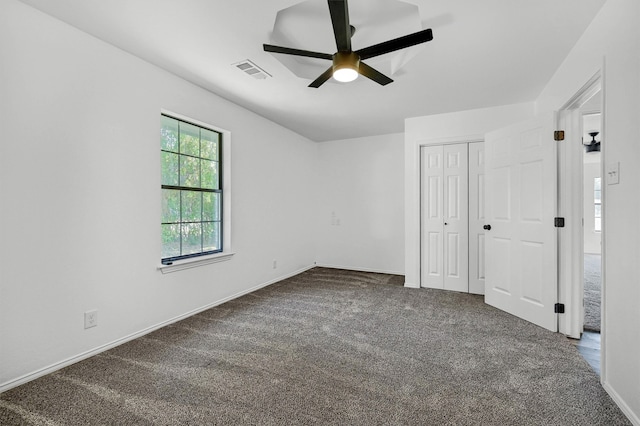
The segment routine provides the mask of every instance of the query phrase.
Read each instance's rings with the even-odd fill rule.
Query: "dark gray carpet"
[[[70,425],[100,424],[119,425],[240,424],[433,425],[630,425],[599,384],[599,379],[566,338],[520,320],[484,304],[482,297],[436,290],[403,288],[403,277],[317,268],[207,311],[0,395],[0,424],[5,425],[27,424]]]
[[[584,254],[584,309],[585,313],[584,324],[584,329],[588,331],[600,332],[601,326],[601,255],[597,254]]]

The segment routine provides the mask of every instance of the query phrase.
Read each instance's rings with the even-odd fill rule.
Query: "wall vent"
[[[261,68],[251,61],[247,59],[238,63],[234,64],[233,65],[242,71],[254,78],[261,80],[265,79],[272,76]]]

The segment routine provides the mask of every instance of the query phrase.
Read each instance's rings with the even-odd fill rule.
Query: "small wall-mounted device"
[[[613,163],[608,163],[606,171],[606,180],[608,185],[620,184],[619,183],[619,171],[620,163],[618,162],[611,162]]]

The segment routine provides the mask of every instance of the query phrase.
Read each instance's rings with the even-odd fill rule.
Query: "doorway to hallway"
[[[583,281],[584,331],[600,332],[601,328],[602,269],[602,197],[603,187],[602,177],[601,144],[602,140],[600,107],[601,103],[601,95],[599,91],[584,105],[580,109],[582,116],[582,122],[583,168],[582,173],[583,193],[583,253],[584,257],[583,272]]]

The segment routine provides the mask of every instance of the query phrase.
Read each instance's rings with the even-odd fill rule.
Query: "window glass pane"
[[[595,219],[595,223],[594,230],[597,232],[601,232],[601,218],[597,218]]]
[[[203,195],[203,221],[220,221],[220,201],[221,199],[220,194],[216,193],[204,192]]]
[[[221,241],[220,226],[220,222],[210,222],[206,223],[203,223],[203,251],[213,251],[221,249]]]
[[[162,216],[161,223],[176,223],[180,221],[180,191],[167,189],[162,189]]]
[[[596,191],[600,191],[601,189],[601,178],[599,177],[595,178],[594,179],[594,190]]]
[[[218,160],[218,152],[219,134],[213,131],[205,129],[201,129],[201,157],[213,160]]]
[[[218,167],[219,163],[214,161],[205,160],[201,160],[202,172],[202,180],[201,187],[209,189],[219,189],[218,174]]]
[[[161,116],[161,149],[169,151],[178,152],[178,120],[165,116]]]
[[[162,235],[162,258],[166,258],[178,256],[181,254],[180,245],[181,238],[180,233],[180,225],[174,224],[168,225],[161,225]]]
[[[202,219],[202,193],[195,191],[181,191],[182,201],[182,222],[200,222]]]
[[[599,204],[595,205],[595,216],[596,218],[600,218],[601,216],[601,206],[602,205]]]
[[[187,123],[181,122],[179,123],[180,129],[180,153],[189,155],[198,156],[200,155],[200,128],[196,126]]]
[[[180,156],[180,185],[187,187],[200,187],[200,160],[196,158],[185,156]]]
[[[202,251],[202,223],[196,223],[194,224],[181,224],[182,236],[182,255],[186,255],[190,254],[199,253]]]
[[[164,152],[161,152],[161,170],[162,176],[161,181],[162,185],[168,185],[177,186],[179,183],[179,156],[176,154]]]
[[[161,116],[161,147],[162,223],[162,258],[181,258],[202,253],[222,250],[222,201],[220,172],[221,168],[221,159],[220,154],[222,139],[221,133],[169,117]]]

